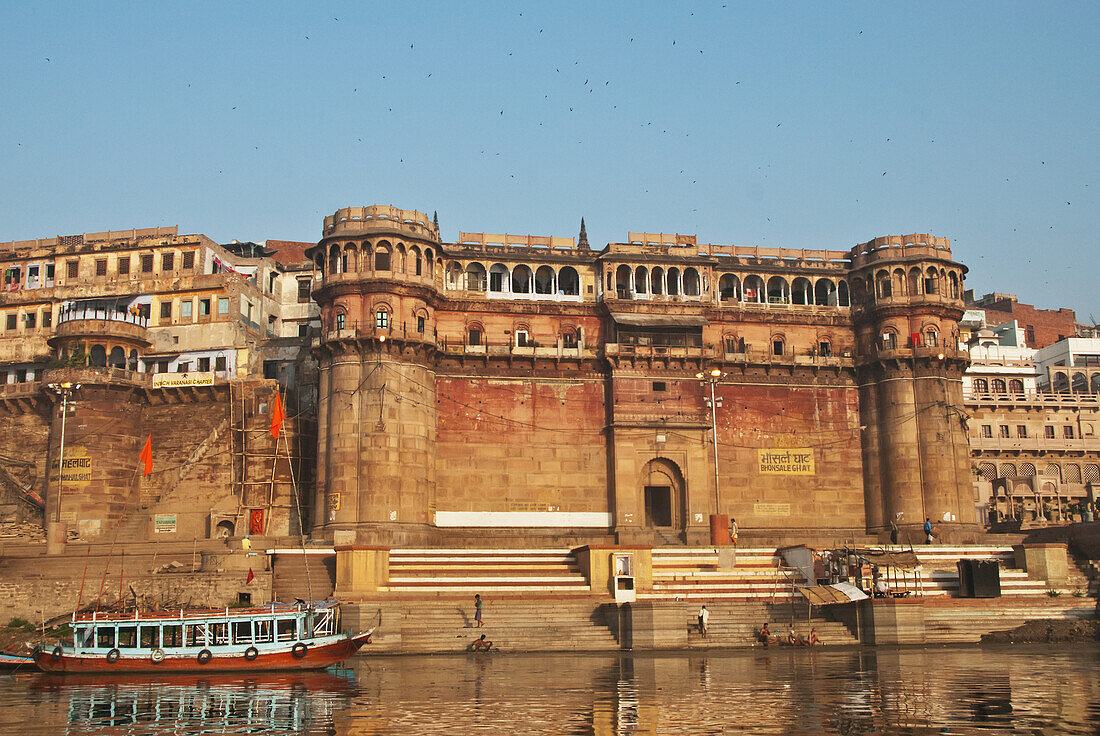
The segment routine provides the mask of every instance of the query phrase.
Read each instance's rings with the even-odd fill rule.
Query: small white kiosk
[[[614,596],[616,603],[636,602],[634,553],[615,553],[611,556],[613,588]]]

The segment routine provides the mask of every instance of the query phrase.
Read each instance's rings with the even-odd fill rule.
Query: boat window
[[[192,624],[184,626],[184,636],[185,646],[206,646],[206,624]]]
[[[162,627],[162,647],[178,647],[182,646],[182,625],[166,625]]]
[[[115,647],[115,627],[102,626],[97,628],[96,633],[96,646],[102,648],[111,648]]]
[[[137,626],[120,626],[118,630],[118,641],[117,646],[120,648],[133,648],[137,646]]]
[[[277,622],[277,637],[278,641],[290,641],[296,639],[296,619],[279,619]]]
[[[229,644],[229,624],[225,622],[210,624],[211,634],[211,645],[225,645]]]
[[[251,621],[233,622],[233,639],[234,643],[253,643]]]
[[[146,648],[156,648],[160,646],[159,641],[159,626],[140,626],[140,646]]]
[[[271,620],[257,620],[255,623],[255,643],[273,642],[273,629]]]
[[[78,630],[78,634],[80,642],[80,646],[87,647],[92,646],[94,639],[94,631],[93,627],[86,627]]]

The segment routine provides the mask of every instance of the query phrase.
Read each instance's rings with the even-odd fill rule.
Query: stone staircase
[[[497,648],[507,652],[530,651],[612,651],[621,648],[608,622],[618,614],[614,606],[593,598],[586,599],[531,596],[521,599],[484,595],[484,627],[474,628],[474,609],[472,595],[463,600],[407,601],[384,603],[380,607],[362,603],[359,619],[364,627],[371,627],[377,622],[375,608],[383,611],[382,620],[366,654],[393,653],[461,653],[482,634]]]
[[[380,593],[410,596],[450,596],[470,598],[476,593],[498,597],[549,594],[557,596],[591,596],[589,585],[572,551],[563,549],[392,549],[389,554],[389,582]]]
[[[797,570],[783,567],[774,547],[736,548],[736,563],[732,569],[719,569],[719,551],[714,548],[655,548],[652,552],[653,576],[653,591],[637,594],[640,600],[651,599],[711,600],[730,599],[778,601],[801,599],[794,587],[808,583]]]
[[[307,547],[304,555],[301,549],[289,549],[261,551],[261,554],[269,554],[273,551],[272,560],[272,594],[274,599],[283,602],[292,602],[297,599],[308,600],[324,600],[334,595],[336,578],[336,564],[335,551],[331,549],[315,549]]]
[[[927,642],[944,643],[978,643],[983,634],[1013,629],[1029,621],[1040,620],[1090,619],[1096,617],[1096,599],[1088,597],[1064,597],[1051,598],[1045,595],[1041,598],[959,599],[949,601],[930,599],[925,603],[925,637]]]
[[[693,605],[686,608],[685,624],[688,632],[688,646],[693,648],[762,646],[756,639],[756,634],[766,621],[773,635],[784,636],[793,628],[797,636],[808,637],[811,628],[815,629],[821,641],[828,645],[854,645],[860,642],[844,623],[832,619],[819,608],[810,609],[805,602],[770,603],[762,601],[720,599],[705,603],[709,612],[707,637],[702,637],[698,623],[698,606]]]
[[[989,545],[967,545],[963,546],[941,545],[920,545],[912,548],[921,564],[919,584],[923,597],[957,596],[959,590],[958,561],[964,559],[994,561],[999,564],[1001,596],[1020,596],[1045,597],[1050,585],[1044,580],[1030,577],[1026,571],[1016,568],[1015,554],[1011,546]],[[917,585],[910,577],[906,584],[911,589]],[[899,546],[886,548],[899,551],[907,549]]]

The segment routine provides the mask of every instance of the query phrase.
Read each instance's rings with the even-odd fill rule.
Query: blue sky
[[[438,213],[445,240],[455,240],[460,230],[571,236],[584,215],[593,245],[624,240],[629,230],[697,234],[702,242],[840,250],[879,235],[926,232],[951,238],[977,292],[1006,291],[1042,307],[1068,306],[1100,320],[1096,283],[1100,149],[1100,3],[383,3],[7,3],[0,15],[0,240],[172,224],[219,240],[318,239],[323,217],[342,206],[378,203]]]

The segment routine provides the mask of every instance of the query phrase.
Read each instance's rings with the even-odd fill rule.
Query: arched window
[[[138,371],[138,362],[139,358],[138,354],[136,350],[132,349],[130,352],[129,357],[128,369],[132,371]]]
[[[993,481],[997,476],[997,471],[996,466],[992,463],[981,463],[978,467],[981,477],[987,481]]]
[[[665,293],[664,286],[664,273],[662,267],[654,267],[650,273],[650,293],[654,295],[661,295]]]
[[[791,289],[791,303],[798,305],[810,305],[814,303],[814,297],[813,288],[809,280],[803,277],[798,277],[792,282]]]
[[[434,276],[435,268],[435,262],[433,259],[433,254],[431,248],[426,248],[424,252],[425,266],[427,270],[427,274],[430,278]]]
[[[1043,470],[1043,476],[1061,480],[1061,469],[1059,465],[1052,463],[1048,463]]]
[[[484,332],[482,325],[479,323],[474,322],[467,325],[466,334],[467,345],[478,346],[482,344]]]
[[[1006,383],[1004,379],[998,378],[993,378],[990,382],[990,387],[993,394],[1002,394],[1006,393]]]
[[[565,266],[558,272],[558,289],[559,293],[565,295],[576,296],[580,294],[579,276],[575,268],[569,266]]]
[[[683,273],[683,284],[685,296],[699,296],[701,292],[700,281],[700,277],[698,271],[692,267],[687,267]]]
[[[336,244],[332,244],[329,253],[329,258],[330,274],[334,275],[340,272],[340,268],[342,261],[340,254],[339,246]]]
[[[617,267],[615,273],[615,292],[617,297],[621,299],[626,299],[632,296],[631,284],[632,278],[632,270],[630,266],[624,264]]]
[[[757,275],[750,275],[745,278],[744,283],[744,301],[755,303],[766,303],[766,292],[762,278]]]
[[[503,293],[510,290],[511,282],[511,278],[508,269],[504,264],[496,263],[489,268],[489,292],[494,293]]]
[[[563,348],[570,349],[576,348],[578,342],[576,329],[572,327],[563,327],[561,333],[561,343]]]
[[[771,352],[773,356],[782,356],[786,354],[785,345],[785,337],[780,334],[772,335],[771,342]]]
[[[1018,473],[1018,478],[1032,478],[1036,476],[1036,471],[1035,467],[1032,463],[1026,462],[1020,465]]]
[[[1072,377],[1072,393],[1088,393],[1089,388],[1088,381],[1084,373],[1080,372],[1075,372]]]
[[[553,294],[555,291],[554,287],[555,277],[554,271],[550,266],[544,265],[538,268],[535,273],[534,286],[536,294]]]
[[[939,272],[934,268],[929,268],[925,277],[924,286],[924,290],[926,294],[933,295],[940,293],[940,289]]]
[[[396,250],[396,256],[395,261],[393,264],[393,270],[397,273],[406,273],[406,250],[403,243],[398,243]]]
[[[107,355],[105,347],[99,344],[96,344],[92,346],[90,353],[88,365],[92,367],[106,367],[107,363]]]
[[[530,268],[525,265],[517,265],[512,272],[512,292],[519,294],[529,294],[532,290],[532,273]]]
[[[422,275],[423,269],[422,256],[419,247],[414,245],[410,249],[410,254],[412,259],[414,270],[414,274],[418,276]]]
[[[1081,483],[1081,469],[1079,465],[1071,463],[1064,466],[1064,482],[1069,483]]]
[[[920,268],[914,267],[908,272],[908,292],[910,296],[916,296],[922,294],[922,280]]]
[[[1094,464],[1087,464],[1084,466],[1083,479],[1083,483],[1100,483],[1100,465]]]
[[[790,302],[790,289],[789,285],[785,279],[779,276],[774,276],[768,281],[767,290],[767,302],[771,304],[785,304]]]
[[[1015,394],[1023,394],[1025,389],[1023,381],[1019,379],[1010,379],[1008,386],[1009,392]]]
[[[959,279],[955,272],[951,271],[949,275],[950,293],[951,298],[958,299],[960,291],[959,286]]]
[[[891,277],[892,289],[894,296],[903,296],[906,292],[906,276],[904,270],[898,268],[893,271]]]
[[[897,333],[891,328],[887,328],[881,333],[880,342],[880,349],[885,350],[896,350],[898,346]]]
[[[445,288],[449,290],[459,290],[463,288],[463,269],[461,264],[455,260],[447,263],[445,270]]]
[[[391,271],[391,252],[388,246],[380,243],[374,255],[374,271]]]
[[[885,299],[892,297],[892,284],[889,273],[885,270],[881,270],[876,275],[876,295],[878,299]]]
[[[1055,372],[1052,378],[1052,383],[1053,391],[1060,393],[1068,392],[1070,388],[1069,380],[1065,373]]]
[[[336,314],[336,330],[342,330],[345,328],[346,320],[346,314],[342,312]]]
[[[637,266],[634,272],[634,278],[635,292],[638,294],[645,294],[648,290],[648,269],[643,266]]]
[[[534,344],[531,338],[531,334],[530,327],[526,324],[521,323],[516,326],[514,330],[515,344],[516,347],[533,347]]]
[[[818,306],[838,306],[838,299],[837,290],[832,281],[826,278],[822,278],[817,281],[814,286],[814,304]]]
[[[985,394],[989,392],[989,385],[987,379],[983,378],[974,378],[972,381],[972,390],[974,393]]]
[[[1100,372],[1092,374],[1090,383],[1091,393],[1100,393]]]
[[[719,295],[720,301],[740,301],[740,282],[736,275],[727,273],[722,275],[719,280]]]
[[[376,309],[375,314],[375,329],[389,329],[390,325],[389,314],[388,308],[383,306]]]
[[[467,265],[465,273],[466,279],[466,289],[470,291],[482,292],[486,291],[486,274],[485,269],[480,263],[472,262]]]
[[[1007,463],[1000,466],[1000,478],[1016,479],[1016,468],[1013,464]]]
[[[851,302],[847,281],[841,280],[838,287],[838,305],[841,307],[849,307]]]
[[[108,365],[111,367],[120,368],[126,368],[126,356],[125,351],[121,346],[116,346],[111,349],[108,361]]]
[[[928,327],[925,331],[925,345],[932,347],[935,347],[939,345],[939,334],[936,327]]]

